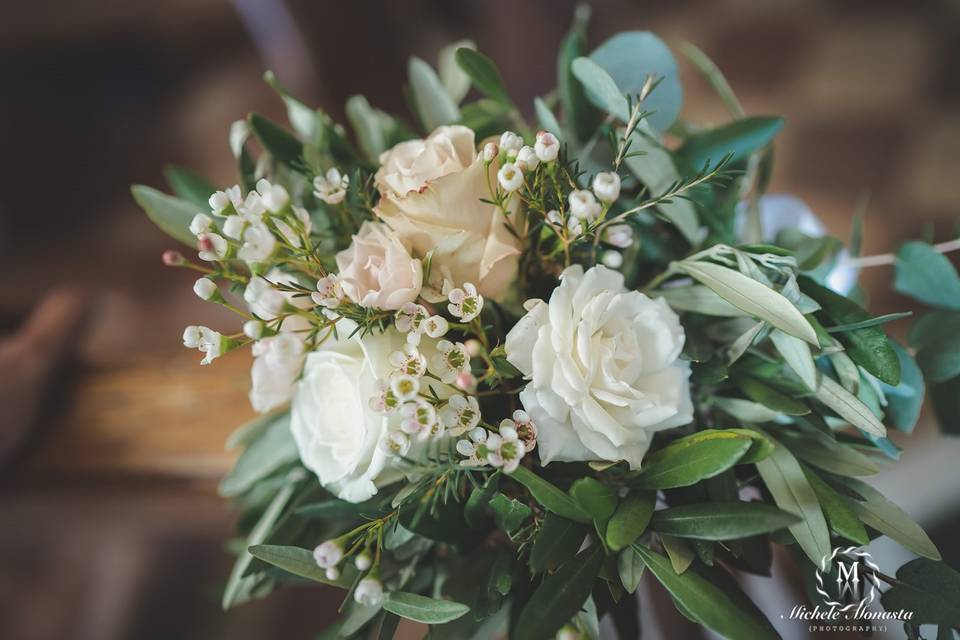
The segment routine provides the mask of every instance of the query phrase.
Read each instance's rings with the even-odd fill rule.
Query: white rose
[[[398,235],[414,256],[423,259],[432,250],[433,274],[447,274],[455,287],[469,281],[475,283],[483,295],[500,301],[516,278],[521,242],[507,230],[505,217],[495,206],[481,201],[490,198],[489,179],[495,182],[498,168],[496,160],[486,166],[476,151],[473,131],[466,127],[455,125],[440,127],[426,139],[403,142],[382,154],[375,182],[381,196],[375,211]]]
[[[368,308],[395,310],[416,299],[422,287],[423,274],[421,261],[411,257],[407,249],[396,235],[383,223],[365,221],[348,248],[338,253],[336,258],[342,290],[353,302]]]
[[[653,432],[686,424],[692,420],[688,364],[678,359],[684,343],[684,333],[677,316],[662,299],[652,300],[640,292],[624,290],[623,275],[599,265],[585,272],[579,265],[566,268],[548,303],[536,299],[527,303],[528,312],[507,335],[505,346],[508,360],[531,380],[519,397],[538,429],[538,446],[542,462],[594,460],[626,460],[632,469],[638,468],[649,445]]]
[[[404,336],[393,328],[382,334],[352,335],[355,325],[347,319],[338,323],[338,339],[331,338],[316,351],[307,354],[301,379],[296,384],[291,413],[291,429],[304,465],[318,475],[321,484],[340,498],[352,502],[363,502],[377,493],[377,487],[400,478],[400,473],[389,465],[390,455],[381,443],[388,435],[388,415],[374,411],[370,406],[370,399],[379,393],[378,380],[386,380],[392,368],[389,359],[390,353],[401,349],[405,343]]]
[[[289,333],[282,333],[260,340],[253,345],[254,362],[251,369],[252,386],[249,397],[252,406],[258,413],[264,413],[287,403],[292,396],[294,383],[302,368],[304,357],[304,346],[303,339],[299,334]]]

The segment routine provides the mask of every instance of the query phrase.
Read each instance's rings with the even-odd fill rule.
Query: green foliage
[[[318,566],[310,550],[289,546],[267,545],[253,545],[248,549],[251,555],[292,574],[317,582],[346,589],[350,587],[356,576],[355,572],[345,571],[335,580],[331,580],[325,576],[325,570]]]
[[[131,189],[134,198],[140,207],[145,211],[152,222],[170,236],[188,246],[196,247],[196,238],[189,230],[190,223],[195,215],[200,212],[196,206],[183,199],[167,195],[153,188],[142,185],[134,185]]]
[[[653,514],[656,502],[656,491],[634,491],[621,502],[608,522],[605,535],[608,546],[614,550],[624,549],[634,542],[646,529]]]
[[[896,255],[894,288],[899,292],[931,306],[960,312],[960,277],[950,261],[928,244],[918,241],[908,242],[901,246]]]
[[[911,624],[935,624],[956,627],[960,626],[960,573],[943,563],[923,558],[918,558],[902,566],[895,575],[899,582],[882,594],[881,601],[888,611],[904,610],[913,613]]]
[[[797,523],[802,519],[794,515],[767,504],[750,502],[712,502],[677,506],[655,512],[651,524],[652,530],[671,536],[704,540],[728,540],[748,537],[777,530]]]
[[[298,460],[298,452],[289,427],[290,413],[282,413],[274,416],[265,426],[261,434],[250,442],[228,475],[221,481],[219,489],[221,495],[225,497],[237,496],[249,490],[260,480],[266,477],[284,465]]]
[[[752,438],[739,433],[728,431],[707,430],[682,439],[648,456],[642,469],[629,481],[632,486],[643,489],[661,489],[688,486],[721,473],[736,464],[753,445]]]
[[[424,129],[429,132],[442,125],[451,124],[460,120],[460,111],[457,105],[447,93],[433,68],[418,57],[412,57],[409,62],[408,67],[409,80],[416,109]]]
[[[176,196],[197,206],[201,210],[208,208],[208,198],[218,189],[204,178],[186,168],[175,165],[167,165],[164,169],[165,178]]]
[[[251,130],[265,150],[269,152],[276,160],[294,169],[299,169],[303,167],[304,159],[304,145],[296,137],[263,116],[254,113],[249,115],[248,120]]]
[[[599,545],[594,545],[585,549],[554,573],[545,577],[522,610],[511,637],[533,640],[552,638],[561,627],[577,614],[589,596],[604,560],[603,548]]]
[[[715,162],[729,153],[733,154],[731,162],[736,163],[768,144],[783,127],[784,119],[777,117],[748,117],[714,129],[693,135],[687,138],[677,152],[677,156],[686,167],[694,170],[710,162]]]
[[[589,531],[588,527],[551,513],[547,513],[539,530],[533,544],[530,557],[530,567],[534,572],[553,571],[575,555],[579,550],[584,539]]]
[[[456,619],[464,615],[469,611],[469,607],[461,603],[431,598],[416,594],[400,591],[394,591],[386,595],[383,604],[384,609],[398,616],[418,622],[429,624],[442,624]]]
[[[505,87],[500,73],[495,64],[490,58],[471,48],[462,47],[456,50],[455,57],[456,63],[470,79],[474,86],[482,93],[508,107],[512,107],[512,103]]]
[[[591,516],[586,512],[569,496],[553,485],[525,467],[520,466],[509,477],[524,485],[538,502],[546,509],[558,515],[580,523],[587,523],[591,521]]]

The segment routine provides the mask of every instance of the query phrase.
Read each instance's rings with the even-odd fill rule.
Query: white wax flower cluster
[[[559,155],[560,143],[554,134],[546,131],[537,132],[535,146],[524,145],[523,140],[519,135],[511,131],[507,131],[500,136],[499,144],[491,142],[484,147],[483,158],[485,162],[490,163],[498,154],[502,154],[504,161],[497,174],[498,183],[505,192],[512,193],[520,189],[524,183],[524,173],[535,171],[541,163],[549,163],[555,161]]]

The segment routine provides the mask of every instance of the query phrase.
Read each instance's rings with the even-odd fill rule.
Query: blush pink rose
[[[343,293],[352,301],[364,307],[388,310],[397,310],[406,303],[416,299],[422,288],[423,274],[421,261],[411,256],[407,248],[396,235],[384,223],[367,221],[363,223],[358,234],[354,236],[350,246],[337,254],[336,259]]]

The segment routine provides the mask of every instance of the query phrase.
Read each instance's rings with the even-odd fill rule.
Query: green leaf
[[[569,493],[583,510],[591,515],[594,521],[600,524],[605,524],[617,508],[618,500],[616,488],[602,483],[591,477],[586,477],[577,480],[571,485]]]
[[[810,347],[807,343],[795,337],[776,329],[770,333],[770,339],[787,364],[797,375],[810,391],[815,390],[817,385],[817,373]]]
[[[654,510],[656,502],[656,491],[635,491],[622,500],[614,513],[608,522],[605,534],[606,541],[609,547],[614,550],[620,550],[630,545],[646,530]]]
[[[887,421],[895,428],[906,433],[912,432],[919,418],[923,403],[926,386],[921,371],[914,360],[900,344],[895,341],[891,340],[891,344],[896,352],[900,363],[901,375],[900,383],[895,387],[881,382],[883,394],[887,400],[885,413]]]
[[[714,164],[729,153],[734,153],[729,163],[735,163],[745,159],[751,154],[767,145],[782,128],[785,121],[779,117],[748,117],[714,129],[689,136],[677,151],[677,156],[689,169],[698,170],[709,162]]]
[[[802,402],[780,392],[754,378],[746,376],[736,378],[736,383],[750,399],[778,412],[795,416],[810,414],[810,409]]]
[[[831,530],[853,542],[860,545],[868,544],[870,540],[864,527],[852,509],[842,497],[813,471],[804,467],[805,476],[815,492],[829,526]]]
[[[881,595],[881,602],[887,611],[901,611],[914,612],[910,622],[914,624],[936,624],[956,627],[960,626],[960,573],[943,563],[923,558],[918,558],[901,566],[895,575],[900,582]]]
[[[249,115],[248,120],[251,129],[259,142],[275,159],[292,168],[300,168],[303,163],[303,143],[287,131],[261,115],[253,113]]]
[[[532,570],[537,573],[554,570],[575,555],[578,551],[588,531],[588,527],[548,512],[545,517],[533,544],[530,556],[530,565]]]
[[[440,126],[460,121],[460,112],[458,106],[450,97],[444,89],[436,73],[431,66],[418,57],[411,57],[408,66],[408,71],[414,102],[424,128],[429,132]]]
[[[680,287],[672,287],[652,292],[654,296],[665,300],[671,308],[677,311],[686,311],[718,317],[744,317],[746,313],[727,302],[712,290],[702,285],[693,285]]]
[[[482,518],[484,508],[497,490],[499,483],[500,475],[499,471],[490,475],[481,487],[475,487],[468,498],[464,508],[464,516],[466,521],[473,526],[477,526]]]
[[[720,265],[706,262],[683,261],[677,264],[682,270],[711,289],[733,305],[752,316],[765,321],[786,333],[815,345],[819,345],[814,329],[792,303],[779,293],[759,282],[739,272]]]
[[[400,591],[387,593],[383,603],[383,609],[407,619],[428,624],[442,624],[459,618],[470,610],[468,606],[462,603],[431,598],[417,594]]]
[[[895,275],[894,288],[899,292],[931,306],[960,311],[960,277],[948,258],[938,252],[929,244],[917,241],[904,243],[897,252],[895,262]]]
[[[854,511],[864,524],[888,536],[916,554],[935,560],[941,560],[941,555],[926,533],[907,513],[867,483],[851,478],[841,478],[842,482],[865,500],[848,499],[847,503]]]
[[[302,505],[295,510],[297,516],[311,520],[332,520],[346,518],[355,518],[362,515],[368,517],[380,517],[388,513],[382,500],[374,499],[361,503],[353,503],[334,498],[329,500]]]
[[[372,162],[378,162],[379,155],[388,147],[385,128],[385,114],[372,107],[363,95],[354,95],[347,99],[345,107],[345,113],[355,133],[360,148],[363,152],[365,157]]]
[[[534,106],[540,128],[546,131],[559,135],[563,132],[554,114],[547,105],[539,96],[534,99]]]
[[[438,54],[438,75],[447,93],[456,104],[462,101],[469,91],[471,84],[469,76],[461,69],[456,60],[456,51],[462,48],[476,49],[475,43],[470,40],[460,40],[444,47]]]
[[[145,211],[152,222],[170,236],[186,245],[196,248],[197,241],[195,235],[189,231],[189,226],[195,215],[199,212],[196,206],[185,200],[165,194],[148,186],[140,185],[134,185],[131,189],[132,195],[140,207]]]
[[[177,196],[205,210],[209,207],[209,197],[218,189],[204,178],[188,169],[175,165],[167,165],[164,169],[165,178],[173,191]]]
[[[237,496],[252,488],[255,483],[285,465],[298,459],[297,447],[289,428],[290,414],[286,412],[275,416],[261,436],[250,443],[239,458],[231,471],[221,482],[219,488],[220,495],[226,497]]]
[[[644,489],[662,489],[688,486],[707,478],[712,477],[732,467],[752,447],[752,440],[740,434],[725,432],[705,431],[679,440],[647,457],[644,465],[631,481],[631,486]]]
[[[696,538],[702,540],[728,540],[748,537],[777,530],[799,522],[800,518],[793,514],[781,510],[771,505],[757,502],[712,502],[677,506],[655,512],[650,526],[660,533],[683,538]]]
[[[625,590],[629,593],[635,593],[638,587],[644,571],[645,565],[639,553],[631,546],[624,549],[618,556],[618,572]]]
[[[574,521],[582,523],[590,523],[592,518],[568,495],[527,468],[522,466],[511,473],[509,477],[524,485],[538,502],[547,510]]]
[[[811,432],[802,436],[785,432],[781,434],[781,441],[799,458],[813,465],[837,475],[846,476],[864,476],[878,474],[879,468],[875,462],[852,447],[845,445],[826,435],[819,432]]]
[[[526,604],[519,616],[512,637],[534,640],[545,640],[553,638],[557,631],[578,613],[589,595],[602,566],[604,557],[602,545],[596,544],[582,551],[574,558],[563,565],[559,570],[545,578]]]
[[[578,8],[573,27],[561,43],[557,60],[557,91],[568,128],[572,129],[575,139],[582,143],[590,138],[602,118],[600,112],[591,105],[581,84],[577,81],[572,72],[572,61],[585,54],[586,48],[585,28],[589,13],[589,7],[582,5]]]
[[[695,553],[692,547],[686,540],[666,534],[660,534],[660,538],[664,548],[670,560],[671,566],[676,574],[680,575],[689,569],[695,557]]]
[[[641,121],[631,139],[630,154],[624,160],[627,167],[648,189],[651,194],[663,194],[682,179],[673,158],[659,142],[659,138],[645,121]],[[675,197],[656,205],[657,210],[679,230],[689,244],[694,245],[699,241],[700,221],[694,204],[687,198]],[[620,129],[621,134],[626,132]]]
[[[930,390],[931,401],[942,431],[946,433],[960,434],[960,420],[957,420],[957,415],[960,415],[960,376],[947,382],[931,385]]]
[[[820,563],[823,557],[831,552],[830,535],[826,522],[815,492],[808,481],[801,466],[786,447],[765,433],[774,444],[774,448],[769,457],[755,465],[778,507],[800,517],[801,521],[788,527],[790,531],[808,557],[816,564]]]
[[[775,633],[765,624],[737,605],[727,592],[694,571],[688,571],[678,576],[673,570],[667,558],[641,545],[633,545],[646,565],[658,580],[669,592],[677,604],[699,623],[721,635],[732,640],[753,640],[776,639]]]
[[[572,61],[572,72],[586,90],[587,97],[597,106],[625,123],[629,120],[629,106],[627,100],[611,76],[599,65],[587,57],[579,57]]]
[[[507,106],[513,106],[503,82],[501,75],[494,62],[488,57],[471,48],[462,47],[458,49],[455,54],[456,63],[469,77],[476,88],[485,95]]]
[[[655,34],[645,31],[628,31],[615,34],[590,53],[590,59],[606,71],[624,94],[636,95],[640,93],[649,76],[659,79],[659,83],[644,101],[644,110],[653,112],[646,118],[656,131],[666,131],[675,121],[681,110],[683,94],[676,61],[669,47]]]
[[[249,547],[250,554],[261,560],[295,575],[317,582],[346,589],[350,588],[356,576],[355,571],[345,569],[335,581],[326,577],[325,569],[319,567],[314,559],[311,550],[291,546],[259,544]]]
[[[900,366],[898,357],[883,329],[879,327],[870,327],[838,334],[836,336],[845,347],[848,354],[855,362],[877,378],[890,385],[898,385],[900,377]],[[807,276],[801,276],[798,280],[802,291],[821,305],[822,313],[831,319],[835,325],[844,325],[857,323],[870,319],[870,315],[854,301],[818,284]]]
[[[498,493],[488,502],[494,513],[494,518],[499,528],[505,532],[510,534],[517,530],[532,514],[531,510],[525,505],[516,500],[506,497],[502,493]]]
[[[815,394],[817,399],[835,412],[842,418],[857,428],[869,434],[882,438],[886,436],[886,429],[873,412],[862,402],[827,375],[821,375],[819,384]]]
[[[916,353],[916,363],[926,379],[934,383],[946,381],[960,375],[960,334],[951,334],[938,337],[925,343],[923,347]]]

